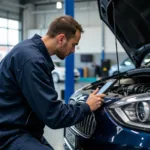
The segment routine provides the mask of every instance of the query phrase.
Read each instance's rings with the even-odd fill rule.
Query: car
[[[54,59],[54,64],[55,68],[52,72],[52,75],[54,83],[57,83],[61,81],[65,81],[65,68],[60,61],[55,61]],[[80,79],[80,74],[78,70],[79,69],[74,68],[74,80],[77,81]]]
[[[101,18],[114,34],[123,47],[135,66],[135,69],[134,69],[108,77],[103,78],[95,82],[90,83],[81,88],[76,90],[70,97],[69,104],[74,105],[80,103],[85,103],[88,98],[89,94],[94,91],[97,87],[100,89],[105,89],[106,85],[108,85],[104,93],[106,94],[103,105],[99,109],[94,112],[92,112],[82,121],[72,126],[65,128],[64,133],[64,148],[67,150],[150,150],[150,81],[150,62],[147,62],[143,67],[142,64],[144,59],[150,52],[150,37],[149,39],[150,31],[150,1],[148,0],[143,1],[139,0],[98,0],[98,4]]]
[[[134,65],[129,57],[128,57],[125,59],[120,63],[119,64],[119,72],[125,72],[132,69],[135,69],[135,65]],[[118,74],[118,65],[116,64],[114,65],[112,65],[109,71],[109,76],[115,75]],[[150,55],[147,55],[144,59],[142,65],[144,65],[148,62],[150,61]]]
[[[124,59],[120,64],[119,62],[119,71],[118,70],[118,65],[116,64],[111,66],[111,67],[108,74],[109,74],[109,76],[115,75],[119,73],[117,72],[123,72],[130,70],[135,68],[135,67],[130,58],[128,58]]]

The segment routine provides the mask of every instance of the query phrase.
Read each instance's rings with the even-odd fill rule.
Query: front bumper
[[[75,132],[72,127],[68,128],[66,128],[64,134],[64,138],[66,146],[69,150],[149,150],[150,148],[150,133],[142,132],[143,131],[138,131],[121,126],[116,123],[107,112],[105,108],[101,114],[103,113],[103,115],[99,118],[96,130],[92,137],[88,139],[82,137]],[[69,133],[65,132],[69,130]],[[70,139],[71,136],[71,141]]]

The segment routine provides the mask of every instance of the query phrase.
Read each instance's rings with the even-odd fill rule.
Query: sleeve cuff
[[[91,110],[88,104],[87,103],[83,103],[83,105],[82,103],[83,109],[85,113],[86,114],[90,114],[91,112]]]

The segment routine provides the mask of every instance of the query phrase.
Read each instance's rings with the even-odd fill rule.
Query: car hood
[[[126,52],[135,65],[135,67],[140,67],[142,62],[144,58],[150,51],[150,0],[146,0],[142,1],[143,0],[98,0],[98,4],[100,16],[101,18],[110,29],[116,36],[119,41],[124,48]]]
[[[55,70],[59,70],[61,72],[65,72],[65,68],[63,67],[55,67]]]

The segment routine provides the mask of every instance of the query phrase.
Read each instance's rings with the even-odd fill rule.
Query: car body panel
[[[119,62],[119,72],[125,72],[130,70],[135,69],[135,67],[130,58],[128,58],[124,59],[120,64]],[[113,64],[110,68],[109,72],[109,76],[110,76],[114,75],[118,73],[118,66],[116,63],[114,66]],[[147,63],[150,62],[150,55],[149,55],[145,56],[145,58],[143,60],[141,65],[143,66]]]
[[[56,82],[56,83],[60,81],[65,81],[65,67],[64,67],[57,65],[61,62],[56,62],[54,61],[55,68],[52,72],[52,75],[54,75],[54,74],[58,76],[58,79],[54,79],[55,77],[54,78],[53,76],[54,82]],[[74,77],[75,81],[79,80],[80,76],[80,75],[79,71],[75,68],[74,69]]]
[[[70,98],[69,104],[75,104],[81,102],[86,102],[89,95],[91,93],[97,88],[103,88],[104,85],[112,79],[117,79],[117,83],[109,88],[108,92],[105,93],[104,103],[101,108],[93,112],[89,115],[82,121],[78,123],[73,126],[66,128],[64,136],[66,147],[71,150],[131,150],[150,150],[150,81],[150,61],[145,59],[150,52],[150,37],[149,39],[150,31],[150,1],[148,0],[143,1],[139,0],[97,0],[99,8],[100,16],[101,18],[114,34],[124,48],[129,57],[132,61],[135,66],[135,68],[113,76],[101,79],[88,85],[81,88],[74,93]],[[70,130],[69,135],[67,131],[67,130]]]
[[[149,144],[150,139],[150,135],[149,133],[139,132],[138,131],[129,129],[121,126],[115,122],[113,120],[110,115],[105,108],[101,110],[101,115],[98,121],[98,124],[99,128],[97,129],[95,134],[89,139],[85,139],[77,135],[78,141],[79,146],[86,150],[92,150],[90,149],[98,150],[104,148],[104,149],[119,150],[141,150],[150,148],[150,142]],[[72,133],[74,133],[72,129]],[[102,123],[103,122],[105,123]]]
[[[114,119],[108,109],[108,107],[112,105],[114,103],[121,100],[121,98],[113,97],[106,96],[104,99],[104,103],[102,107],[98,110],[94,112],[97,124],[97,125],[96,129],[94,133],[90,138],[86,138],[84,137],[79,133],[77,131],[74,127],[70,127],[65,129],[66,130],[70,130],[71,134],[75,135],[76,147],[73,147],[69,142],[68,138],[66,138],[66,132],[64,135],[66,145],[67,149],[72,150],[80,149],[83,150],[90,150],[92,149],[97,150],[101,149],[122,150],[146,150],[150,149],[150,142],[149,144],[150,138],[150,133],[139,130],[136,129],[128,126],[126,126],[114,120]],[[84,90],[88,90],[87,89],[97,85],[99,81],[92,83],[82,88],[76,92],[71,96],[70,101],[74,98],[77,101],[86,101],[88,97],[87,92],[84,92]],[[99,82],[102,82],[111,78],[105,78],[107,79],[103,79]],[[135,71],[130,71],[130,76]],[[140,73],[144,71],[140,70],[140,68],[138,73]],[[148,71],[149,75],[150,73],[150,68]]]
[[[127,71],[135,68],[134,64],[133,64],[129,58],[127,58],[120,63],[119,64],[119,72],[126,72]],[[113,64],[110,68],[109,72],[109,76],[110,76],[114,75],[118,73],[118,66],[116,63],[114,66]],[[126,63],[127,61],[128,63],[129,64]]]

